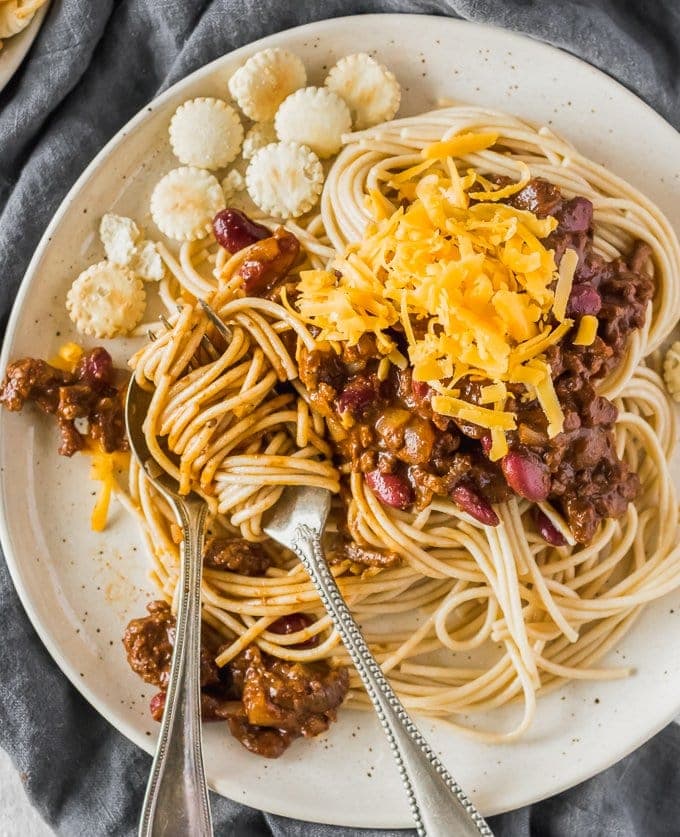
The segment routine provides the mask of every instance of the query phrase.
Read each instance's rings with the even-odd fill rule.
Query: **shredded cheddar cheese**
[[[504,402],[507,397],[507,389],[504,383],[500,382],[498,383],[487,386],[481,388],[480,399],[480,403],[485,404],[499,401]]]
[[[489,429],[493,428],[505,430],[515,429],[516,425],[515,418],[512,413],[487,408],[472,404],[467,401],[444,395],[434,395],[432,399],[432,407],[438,413],[460,419]]]
[[[597,334],[599,324],[597,318],[593,315],[584,315],[580,320],[576,335],[573,340],[573,344],[579,346],[588,346],[592,345]]]
[[[555,290],[553,309],[554,316],[560,322],[564,322],[566,315],[566,309],[573,282],[574,273],[578,263],[578,254],[573,249],[567,249],[564,253],[560,262],[558,277],[558,281]]]
[[[379,381],[385,381],[388,377],[391,364],[388,357],[383,356],[380,361],[378,366],[377,373],[377,377]]]
[[[92,461],[90,473],[90,478],[102,482],[91,516],[91,528],[95,531],[103,531],[106,526],[111,495],[116,485],[115,471],[128,468],[130,454],[126,452],[107,453],[101,450],[97,450],[92,453]]]
[[[379,352],[388,357],[396,350],[390,330],[403,331],[415,380],[438,384],[433,409],[491,430],[491,459],[501,458],[508,449],[504,433],[515,428],[515,415],[505,409],[508,383],[523,384],[545,411],[551,437],[562,430],[563,415],[553,387],[549,365],[540,359],[546,349],[560,341],[574,325],[565,313],[577,262],[576,252],[567,250],[557,270],[553,252],[542,243],[558,223],[498,201],[522,188],[531,175],[523,163],[518,182],[498,186],[471,169],[459,171],[460,157],[492,147],[498,139],[495,134],[464,133],[423,148],[422,162],[390,176],[387,196],[374,189],[366,200],[374,219],[361,242],[354,243],[325,270],[302,270],[295,304],[302,319],[319,330],[317,341],[355,345],[366,332],[374,334]],[[484,382],[481,407],[453,396],[451,389],[465,375]]]
[[[56,355],[49,359],[48,363],[52,366],[66,372],[73,372],[84,352],[83,348],[79,345],[73,342],[63,344]]]
[[[491,428],[491,434],[492,444],[489,453],[489,457],[491,461],[497,461],[507,454],[508,450],[509,449],[505,432],[500,428]]]
[[[463,133],[443,141],[433,143],[423,148],[421,156],[426,160],[439,159],[450,157],[459,157],[491,147],[498,141],[498,133]]]
[[[522,171],[522,175],[519,181],[504,187],[497,188],[489,181],[477,175],[477,181],[481,183],[484,187],[485,191],[481,192],[471,192],[470,197],[480,200],[484,200],[499,201],[511,196],[521,189],[528,183],[531,176],[529,167],[524,163],[519,163],[520,167]]]
[[[555,391],[552,379],[550,366],[544,361],[536,359],[531,362],[533,368],[540,370],[542,374],[540,381],[536,384],[535,389],[539,402],[548,420],[547,435],[551,438],[562,432],[564,423],[564,415]]]

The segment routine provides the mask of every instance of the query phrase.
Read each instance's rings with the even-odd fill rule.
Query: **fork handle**
[[[319,532],[304,524],[300,524],[295,531],[294,549],[310,576],[356,668],[387,737],[408,795],[411,810],[418,834],[422,837],[493,837],[491,830],[457,782],[453,779],[413,722],[382,672],[346,604],[324,556]]]
[[[138,837],[212,837],[213,833],[207,785],[202,754],[200,676],[201,638],[201,577],[203,544],[207,506],[202,500],[194,501],[190,496],[181,502],[166,494],[173,506],[182,525],[184,537],[180,560],[179,596],[174,647],[163,718],[159,738],[145,797]]]

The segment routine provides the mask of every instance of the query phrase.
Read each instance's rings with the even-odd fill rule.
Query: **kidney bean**
[[[356,416],[360,415],[365,409],[373,404],[378,398],[380,383],[375,375],[368,376],[358,376],[349,382],[340,394],[336,402],[336,406],[339,413],[348,412]]]
[[[268,631],[281,635],[288,635],[303,630],[313,623],[314,620],[305,613],[297,612],[280,617],[268,627]],[[312,648],[318,645],[319,639],[318,634],[300,643],[289,646],[296,649],[303,649]]]
[[[383,474],[378,469],[364,475],[368,485],[383,503],[394,508],[405,509],[413,503],[413,490],[405,477],[398,474]]]
[[[602,305],[602,301],[599,293],[592,285],[585,283],[573,285],[567,304],[566,312],[568,316],[596,315],[600,310]]]
[[[151,698],[149,706],[151,716],[155,721],[160,722],[162,719],[166,701],[166,691],[160,691]]]
[[[593,207],[592,202],[584,197],[579,196],[565,202],[558,214],[559,227],[561,231],[570,232],[587,232],[592,224],[593,214]]]
[[[431,391],[430,385],[423,381],[412,380],[412,391],[414,396],[419,400],[423,400],[427,398]]]
[[[543,539],[549,544],[555,546],[563,546],[567,543],[564,537],[540,508],[534,507],[534,517],[536,528]]]
[[[459,508],[484,525],[491,526],[497,526],[499,523],[499,519],[496,513],[488,501],[484,498],[472,487],[463,483],[458,483],[451,492],[451,496],[453,500]]]
[[[547,467],[535,454],[527,452],[511,451],[501,460],[502,470],[508,485],[515,493],[527,499],[535,502],[545,500],[550,492],[550,475]]]
[[[251,220],[246,214],[239,210],[231,208],[226,208],[218,213],[213,220],[213,229],[215,237],[219,244],[233,254],[253,244],[259,240],[270,237],[271,233],[267,227]]]
[[[492,441],[490,433],[485,433],[479,440],[483,451],[486,456],[488,456],[490,452],[492,445]]]
[[[114,376],[114,372],[112,359],[107,350],[102,347],[96,347],[83,355],[78,362],[75,371],[76,378],[93,389],[101,389],[113,384]]]

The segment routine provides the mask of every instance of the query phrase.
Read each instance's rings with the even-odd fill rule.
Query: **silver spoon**
[[[305,567],[361,678],[387,737],[409,797],[410,806],[418,834],[429,837],[492,837],[491,830],[457,782],[453,779],[413,722],[380,669],[347,606],[324,557],[321,540],[331,502],[331,493],[324,489],[308,487],[288,487],[263,521],[263,530],[272,539],[294,551]]]
[[[200,599],[203,545],[207,505],[197,494],[180,495],[177,481],[160,468],[151,455],[142,428],[153,395],[140,387],[133,377],[128,388],[125,409],[126,428],[131,450],[155,488],[163,494],[181,522],[183,537],[180,561],[180,577],[175,639],[165,706],[160,733],[145,796],[139,828],[139,837],[211,837],[213,833],[207,785],[202,752],[200,681],[201,613]]]

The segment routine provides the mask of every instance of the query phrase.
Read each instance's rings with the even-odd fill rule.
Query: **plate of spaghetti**
[[[576,59],[519,36],[454,20],[387,15],[328,21],[281,33],[221,58],[174,86],[125,127],[84,172],[50,226],[22,284],[3,349],[0,426],[3,546],[18,592],[41,637],[65,673],[101,713],[148,752],[163,708],[174,629],[173,603],[181,537],[169,508],[128,456],[120,400],[130,374],[153,394],[145,429],[155,460],[209,503],[209,532],[204,556],[202,696],[207,766],[211,786],[228,797],[284,815],[351,826],[408,827],[410,818],[394,770],[349,659],[299,562],[263,535],[262,520],[287,485],[322,486],[334,495],[325,546],[333,572],[382,667],[447,764],[486,815],[516,808],[584,780],[642,744],[680,710],[678,469],[676,398],[680,400],[680,344],[673,342],[680,308],[680,216],[676,203],[680,141],[672,128],[625,89]],[[228,328],[219,335],[199,303],[207,300]]]

